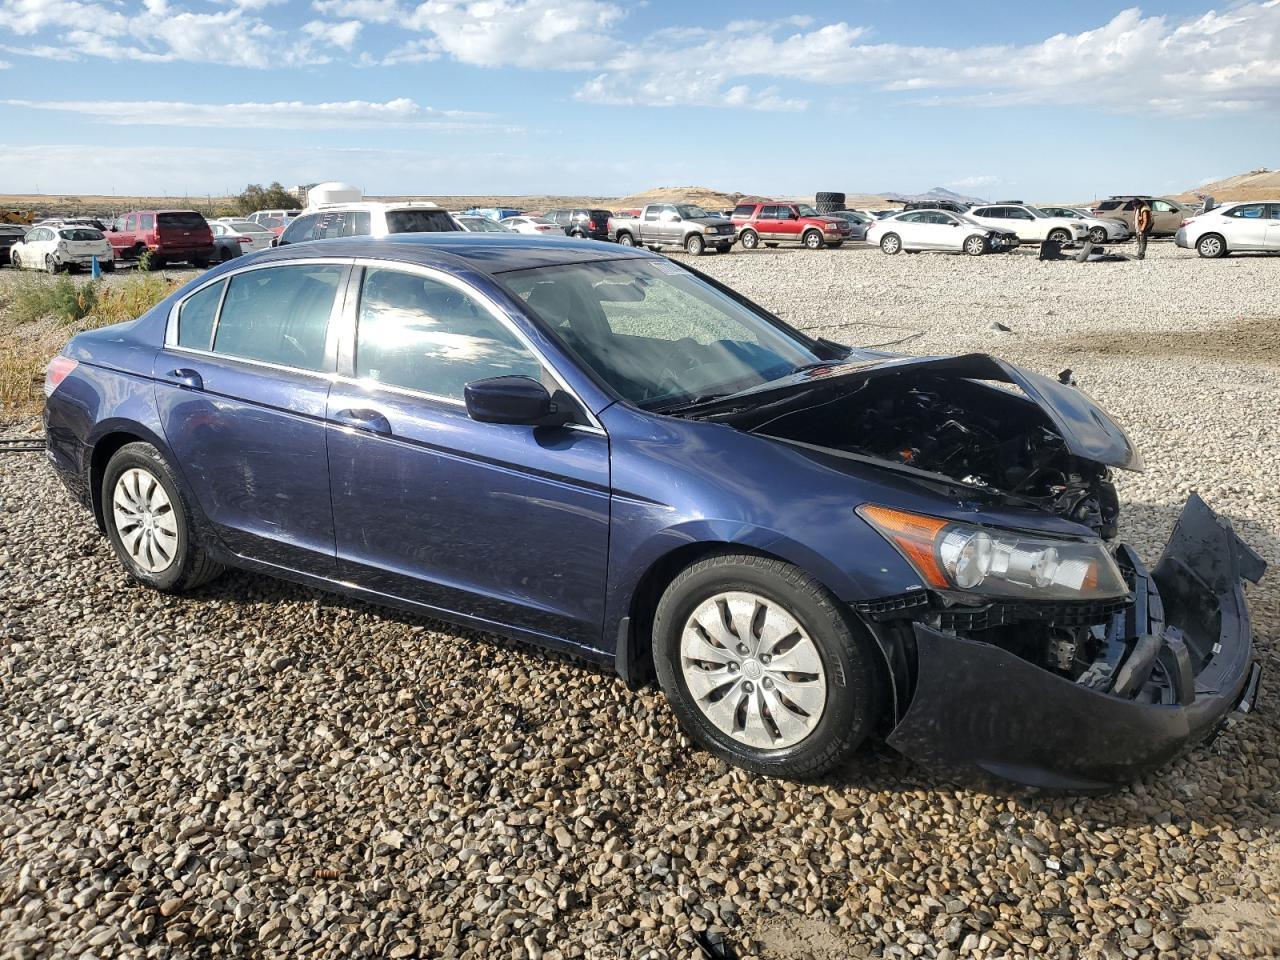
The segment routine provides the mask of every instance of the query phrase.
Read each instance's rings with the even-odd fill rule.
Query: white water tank
[[[356,202],[363,199],[363,193],[361,189],[346,183],[335,181],[330,181],[317,184],[309,189],[307,196],[307,206],[312,207],[327,203],[343,203]]]

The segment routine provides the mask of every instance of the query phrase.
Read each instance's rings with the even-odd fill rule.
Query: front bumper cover
[[[971,764],[1000,777],[1035,786],[1076,790],[1106,789],[1131,781],[1211,737],[1235,717],[1247,713],[1256,701],[1261,670],[1253,658],[1250,622],[1241,580],[1259,581],[1267,565],[1194,493],[1184,508],[1159,564],[1148,574],[1129,547],[1119,548],[1134,572],[1134,602],[1114,617],[1106,632],[1114,655],[1098,688],[1074,682],[993,645],[948,634],[915,622],[917,676],[911,701],[887,742],[906,756],[925,763]]]

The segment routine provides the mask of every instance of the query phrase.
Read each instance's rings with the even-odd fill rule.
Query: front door
[[[1268,223],[1264,242],[1267,250],[1280,250],[1280,203],[1270,203],[1268,207]]]
[[[494,376],[523,375],[539,378],[550,389],[559,386],[534,352],[482,295],[450,277],[422,268],[369,266],[357,280],[360,298],[349,305],[356,327],[328,401],[329,460],[340,576],[366,589],[409,600],[486,625],[504,625],[546,639],[600,648],[609,532],[609,458],[607,437],[596,427],[540,427],[475,422],[468,417],[464,402],[465,383]]]
[[[776,236],[779,240],[799,242],[801,235],[801,225],[796,212],[793,208],[787,205],[778,205],[777,210]]]
[[[330,318],[337,315],[348,266],[342,262],[312,262],[246,269],[201,288],[181,305],[155,363],[157,404],[165,437],[190,488],[225,545],[237,554],[278,566],[329,576],[335,572],[333,526],[326,453],[325,405],[336,360],[336,328],[330,337]]]

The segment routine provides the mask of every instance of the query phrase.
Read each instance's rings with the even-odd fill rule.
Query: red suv
[[[850,224],[843,219],[821,215],[813,207],[803,203],[742,203],[734,209],[731,218],[738,232],[738,238],[745,249],[754,249],[762,242],[769,247],[776,247],[780,243],[800,243],[810,249],[819,249],[825,246],[837,247],[850,238]]]
[[[196,211],[163,210],[129,212],[118,217],[108,229],[107,235],[116,260],[137,260],[146,250],[151,253],[150,266],[158,268],[170,262],[185,261],[199,268],[206,268],[212,260],[214,248],[212,231],[204,217]]]

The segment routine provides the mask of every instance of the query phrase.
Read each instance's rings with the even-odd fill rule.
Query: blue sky
[[[577,0],[0,0],[0,192],[217,194],[251,182],[348,180],[375,194],[622,194],[659,185],[697,185],[764,194],[807,194],[819,189],[920,191],[940,185],[981,196],[1081,200],[1113,192],[1176,192],[1211,179],[1280,163],[1280,0],[1134,7],[1098,2],[835,2],[635,3]]]

